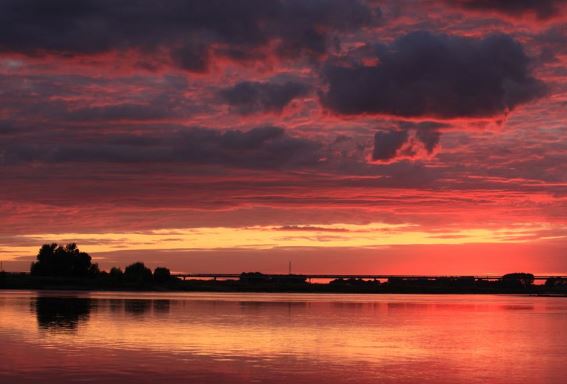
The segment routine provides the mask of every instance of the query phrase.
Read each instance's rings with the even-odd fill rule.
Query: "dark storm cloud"
[[[389,160],[395,157],[398,151],[408,139],[408,133],[405,129],[401,131],[380,131],[375,133],[374,140],[374,147],[372,155],[372,159],[378,161],[384,161]]]
[[[416,156],[416,142],[420,142],[423,147],[428,154],[432,154],[439,144],[441,136],[440,129],[448,127],[446,125],[434,122],[423,122],[419,123],[401,122],[397,130],[393,131],[379,131],[375,133],[374,140],[374,146],[372,154],[372,160],[377,161],[388,161],[398,156],[402,147],[406,146],[406,150],[402,154],[411,157]]]
[[[548,19],[557,16],[561,13],[562,6],[566,4],[566,0],[458,0],[457,2],[462,6],[469,9],[484,11],[495,11],[510,16],[517,17],[521,17],[527,14],[533,14],[540,19]]]
[[[64,112],[64,117],[69,120],[88,121],[121,120],[128,120],[132,121],[139,120],[145,120],[160,119],[173,116],[174,115],[163,106],[136,104],[117,104],[107,106],[82,108]]]
[[[265,82],[266,83],[256,82],[241,82],[232,87],[223,90],[219,92],[220,98],[240,114],[249,114],[261,112],[279,112],[295,98],[304,95],[309,91],[309,87],[305,84],[298,82],[288,81],[281,84]]]
[[[423,31],[408,34],[390,44],[376,47],[377,64],[369,66],[358,64],[344,65],[331,62],[326,65],[324,74],[330,88],[322,96],[322,102],[329,109],[340,114],[383,114],[407,117],[426,117],[449,118],[470,117],[474,118],[494,116],[509,112],[519,105],[533,100],[543,95],[545,91],[544,84],[532,76],[530,65],[530,60],[519,43],[507,35],[492,35],[481,39],[430,33]]]
[[[14,134],[12,133],[17,133],[17,130],[11,122],[5,121],[0,120],[0,136],[5,135]]]
[[[562,56],[567,53],[567,25],[564,23],[560,23],[540,33],[534,37],[534,45],[540,49],[539,60],[544,63],[560,62]],[[558,66],[559,71],[558,76],[563,77],[564,66]]]
[[[208,68],[210,49],[216,49],[235,60],[249,58],[252,51],[275,42],[275,53],[281,57],[320,56],[326,52],[329,38],[336,32],[352,31],[376,22],[380,15],[379,9],[361,0],[207,0],[170,0],[163,2],[148,0],[79,0],[0,0],[0,50],[35,55],[50,53],[69,55],[102,53],[113,50],[133,49],[155,53],[163,52],[163,48],[168,49],[174,62],[179,66],[188,70],[201,72]]]
[[[183,47],[175,49],[171,52],[171,57],[174,63],[179,67],[189,71],[202,73],[207,71],[210,64],[210,54],[208,48],[205,44],[185,44]]]
[[[425,148],[428,153],[432,153],[439,143],[441,134],[438,130],[431,129],[433,130],[416,130],[416,137],[423,143]]]
[[[319,144],[313,141],[288,135],[281,127],[260,127],[247,131],[233,130],[223,131],[201,128],[185,128],[154,136],[125,136],[95,137],[88,140],[69,140],[59,137],[50,138],[46,137],[35,143],[7,142],[4,148],[0,147],[3,162],[12,164],[25,162],[44,163],[82,163],[86,162],[101,163],[179,163],[251,168],[273,168],[287,166],[313,165],[319,161]]]
[[[69,122],[85,124],[92,123],[103,129],[109,126],[100,124],[105,121],[132,121],[170,119],[189,116],[197,110],[206,102],[202,94],[199,101],[185,97],[187,83],[185,77],[173,76],[145,77],[130,76],[122,78],[103,78],[74,75],[10,75],[0,74],[0,110],[10,117],[13,124],[15,121],[28,123],[41,121],[36,128],[52,126],[56,123]]]
[[[432,153],[438,145],[440,140],[441,134],[440,130],[444,128],[448,128],[448,125],[435,122],[421,122],[417,123],[409,122],[401,122],[399,126],[401,130],[407,130],[405,131],[414,130],[416,133],[416,139],[423,143],[424,147],[428,153]]]

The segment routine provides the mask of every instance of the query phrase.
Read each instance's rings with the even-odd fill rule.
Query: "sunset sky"
[[[295,272],[496,274],[508,272],[567,273],[567,0],[439,0],[435,1],[311,0],[167,0],[0,0],[0,256],[5,270],[27,271],[41,244],[48,242],[75,242],[104,268],[140,260],[152,267],[163,265],[180,272],[286,272],[290,259]]]

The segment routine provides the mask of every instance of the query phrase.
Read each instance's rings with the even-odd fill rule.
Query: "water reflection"
[[[135,299],[131,299],[133,300],[127,299],[129,300],[124,300],[124,312],[134,317],[143,317],[151,308],[151,300]]]
[[[502,296],[364,295],[314,295],[103,293],[76,293],[61,297],[56,293],[0,293],[0,383],[76,383],[88,381],[123,384],[162,381],[212,383],[325,383],[329,384],[358,383],[487,383],[563,383],[564,362],[567,357],[567,299]]]
[[[170,300],[158,299],[160,300],[152,300],[153,306],[153,310],[155,314],[166,315],[164,314],[169,314],[170,310]]]
[[[79,323],[88,321],[91,309],[93,305],[94,301],[88,298],[66,298],[47,296],[38,296],[33,303],[39,329],[54,331],[69,332],[75,331],[79,325]]]
[[[109,311],[114,314],[124,314],[131,317],[133,321],[142,319],[149,314],[153,314],[157,316],[163,316],[169,314],[171,307],[171,301],[166,299],[146,300],[148,299],[113,299],[109,300],[99,299],[95,299],[88,297],[55,297],[51,295],[44,296],[40,295],[31,302],[32,310],[36,316],[38,329],[56,332],[75,332],[82,325],[88,323],[90,317],[91,311],[95,308],[102,312]]]

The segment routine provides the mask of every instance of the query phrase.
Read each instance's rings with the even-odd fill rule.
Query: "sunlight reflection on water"
[[[385,295],[146,293],[95,293],[2,291],[0,295],[0,383],[70,383],[91,381],[110,383],[148,383],[163,379],[171,382],[232,383],[367,383],[379,381],[385,383],[564,383],[562,375],[567,355],[567,298],[460,295]]]

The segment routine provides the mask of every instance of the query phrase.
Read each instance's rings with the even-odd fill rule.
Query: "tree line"
[[[72,278],[71,285],[81,279],[80,285],[115,288],[146,288],[150,287],[175,289],[246,290],[289,290],[308,291],[314,289],[342,292],[480,292],[490,293],[501,292],[507,293],[516,292],[567,292],[567,279],[563,277],[551,277],[542,285],[534,285],[535,276],[530,273],[509,273],[496,280],[468,277],[431,277],[427,278],[405,277],[391,277],[385,282],[353,278],[347,279],[340,278],[331,281],[327,284],[312,284],[306,281],[306,276],[294,275],[274,277],[257,272],[242,273],[237,281],[203,281],[195,280],[183,281],[171,275],[170,270],[164,267],[157,267],[153,271],[140,261],[126,266],[123,271],[120,267],[113,267],[108,271],[101,271],[88,253],[80,251],[75,242],[64,245],[52,243],[42,245],[30,270],[32,276],[56,277],[50,283],[66,283],[67,278]]]
[[[153,271],[141,262],[136,262],[125,267],[124,271],[118,267],[114,267],[108,272],[100,270],[98,264],[92,262],[92,258],[87,252],[81,252],[75,243],[70,243],[66,245],[58,245],[57,243],[43,244],[37,255],[36,261],[31,264],[30,273],[33,276],[66,277],[87,278],[105,277],[117,282],[144,283],[164,283],[173,279],[169,269],[164,267],[157,267]]]

